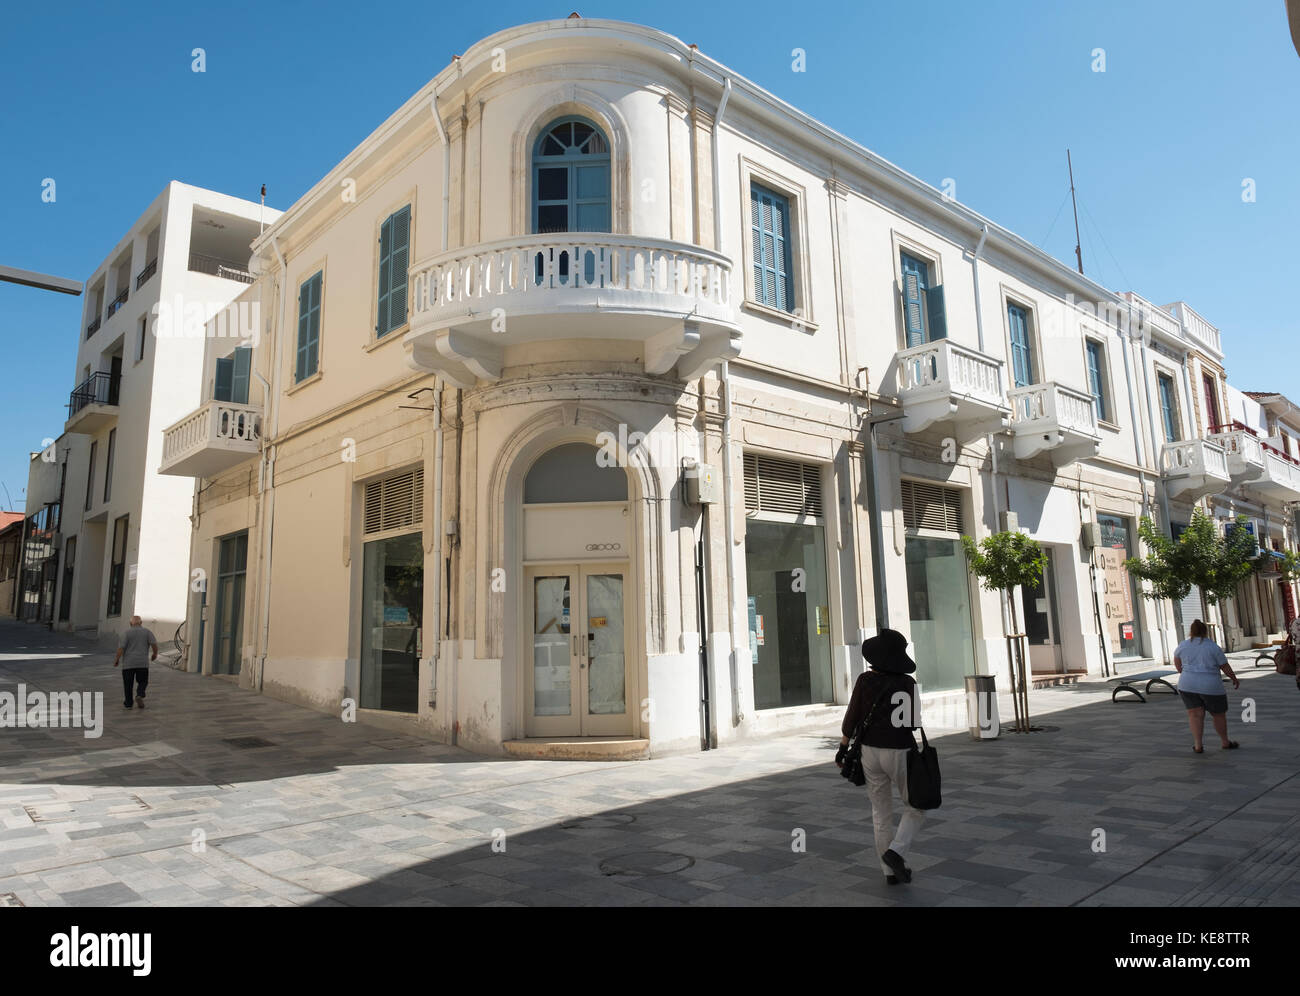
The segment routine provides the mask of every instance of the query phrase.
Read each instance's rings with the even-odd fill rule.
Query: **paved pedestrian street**
[[[1211,731],[1204,756],[1193,754],[1181,702],[1169,693],[1113,704],[1102,681],[1033,691],[1030,702],[1043,731],[976,743],[964,730],[937,737],[944,778],[944,806],[929,815],[909,859],[916,876],[911,886],[887,886],[872,852],[867,792],[842,780],[832,762],[838,729],[641,762],[607,763],[525,761],[490,758],[310,711],[209,679],[154,665],[145,711],[121,708],[119,672],[84,640],[13,622],[0,623],[0,691],[103,691],[103,736],[87,740],[80,729],[0,729],[0,905],[919,905],[1250,906],[1300,903],[1296,842],[1300,839],[1300,697],[1294,681],[1236,659],[1243,688],[1231,694],[1230,730],[1242,749],[1222,752]],[[1256,722],[1241,722],[1243,698],[1255,701]]]

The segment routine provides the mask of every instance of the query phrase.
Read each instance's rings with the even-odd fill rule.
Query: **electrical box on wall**
[[[707,505],[719,503],[721,498],[716,468],[707,464],[699,464],[686,470],[685,476],[686,499],[689,504],[698,505]]]
[[[1101,546],[1101,536],[1100,523],[1093,521],[1082,523],[1081,538],[1081,543],[1084,549],[1090,550]]]

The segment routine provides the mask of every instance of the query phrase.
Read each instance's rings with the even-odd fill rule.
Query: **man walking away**
[[[153,633],[142,625],[141,616],[133,615],[130,619],[128,628],[120,635],[114,666],[122,665],[122,674],[124,689],[124,707],[130,709],[136,701],[143,708],[148,681],[150,660],[157,660],[158,646]],[[133,682],[136,690],[133,703]]]

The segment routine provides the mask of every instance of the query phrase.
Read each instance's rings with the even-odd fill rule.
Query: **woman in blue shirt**
[[[1229,739],[1227,732],[1227,696],[1222,687],[1220,670],[1231,679],[1234,690],[1239,688],[1239,682],[1221,648],[1208,637],[1206,625],[1199,619],[1192,623],[1188,639],[1179,644],[1175,651],[1174,664],[1179,673],[1178,690],[1187,710],[1196,753],[1204,753],[1202,742],[1205,711],[1210,713],[1215,731],[1220,736],[1222,749],[1236,749],[1240,744]]]

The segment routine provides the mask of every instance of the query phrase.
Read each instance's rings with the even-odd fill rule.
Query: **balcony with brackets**
[[[904,414],[902,427],[905,433],[918,433],[936,426],[945,427],[960,442],[968,442],[982,435],[1003,430],[1011,417],[1003,386],[1003,361],[944,338],[901,350],[895,356],[898,372],[898,395]]]
[[[1250,429],[1238,423],[1228,425],[1213,427],[1207,438],[1223,448],[1226,454],[1228,471],[1233,485],[1250,484],[1266,473],[1263,444]]]
[[[694,379],[719,361],[739,354],[741,334],[731,296],[731,260],[717,253],[697,246],[665,240],[598,233],[550,233],[495,241],[441,253],[417,262],[409,268],[410,330],[403,339],[410,367],[440,374],[450,383],[463,388],[500,378],[506,347],[557,339],[616,339],[637,341],[642,347],[647,374],[673,374],[683,380]]]
[[[1009,393],[1012,412],[1011,428],[1014,438],[1014,450],[1017,460],[1026,460],[1046,452],[1055,466],[1060,467],[1075,461],[1096,455],[1100,446],[1100,437],[1093,398],[1088,394],[1054,382],[1012,389]]]
[[[206,478],[211,477],[257,454],[260,446],[261,410],[255,406],[226,401],[212,400],[164,430],[163,451],[158,473],[163,475]]]
[[[1264,462],[1264,473],[1258,478],[1247,485],[1251,488],[1282,501],[1300,501],[1300,463],[1269,443],[1262,443]]]
[[[1222,445],[1208,440],[1178,440],[1164,445],[1160,457],[1161,472],[1165,479],[1169,496],[1184,501],[1194,501],[1207,495],[1221,492],[1231,484],[1227,455]]]

